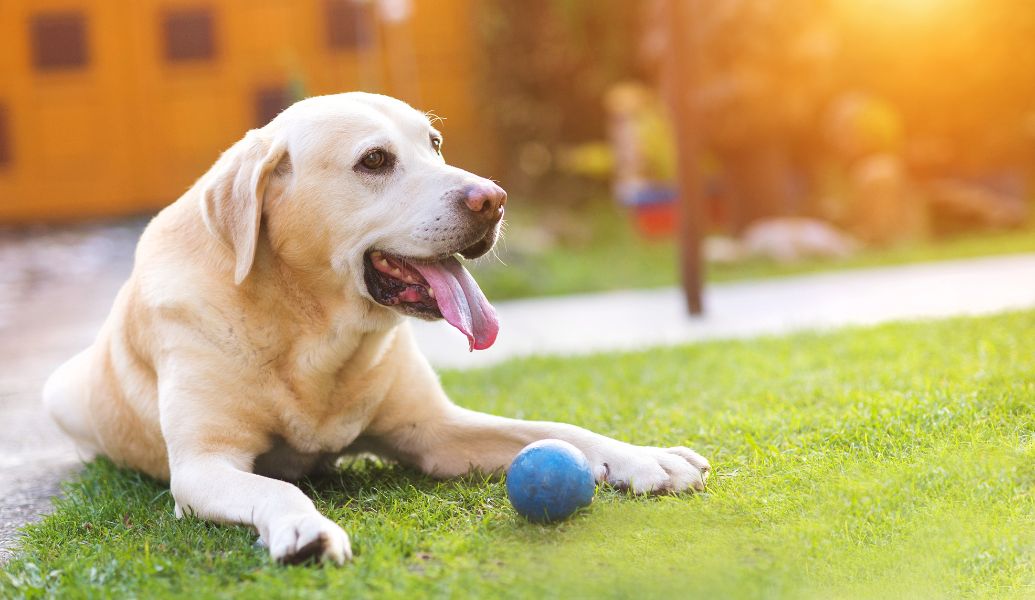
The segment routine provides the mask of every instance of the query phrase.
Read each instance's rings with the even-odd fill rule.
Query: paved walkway
[[[131,222],[125,225],[0,234],[0,565],[10,555],[18,527],[50,508],[50,498],[59,492],[60,482],[80,466],[73,446],[45,414],[40,403],[40,391],[47,376],[58,365],[92,341],[119,287],[130,271],[133,251],[142,224]]]
[[[623,292],[497,303],[502,327],[496,346],[486,351],[468,353],[466,339],[445,323],[412,322],[420,344],[435,366],[455,368],[479,367],[534,353],[564,355],[797,331],[904,319],[987,313],[1035,306],[1035,258],[1032,254],[712,285],[705,296],[707,316],[691,320],[685,313],[679,292],[674,289]],[[108,227],[0,236],[0,490],[0,564],[10,553],[18,527],[46,511],[62,480],[75,471],[79,463],[71,445],[43,413],[38,394],[46,377],[54,367],[90,342],[109,308],[116,291],[130,270],[132,252],[142,223]]]
[[[464,336],[443,322],[414,322],[413,326],[421,347],[437,367],[464,368],[487,366],[513,357],[535,354],[569,355],[687,343],[698,341],[826,329],[846,325],[866,325],[897,320],[988,314],[1007,310],[1035,307],[1035,253],[839,272],[764,280],[709,285],[704,297],[706,315],[695,319],[687,316],[680,291],[672,288],[525,300],[496,303],[502,327],[496,344],[488,350],[468,353]]]

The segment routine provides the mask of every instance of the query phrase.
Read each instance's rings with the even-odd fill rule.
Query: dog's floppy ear
[[[245,279],[251,270],[257,247],[262,214],[271,176],[280,164],[289,162],[285,141],[274,141],[259,130],[252,130],[241,140],[225,152],[207,175],[202,187],[202,215],[207,229],[233,251],[235,256],[234,278],[237,286]]]

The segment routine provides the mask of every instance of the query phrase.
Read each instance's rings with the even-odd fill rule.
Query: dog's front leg
[[[182,454],[172,463],[170,486],[176,505],[177,517],[190,514],[204,519],[224,523],[239,523],[253,526],[269,549],[272,557],[280,562],[293,564],[312,558],[331,561],[340,564],[351,558],[349,538],[342,528],[319,513],[310,499],[294,485],[248,472],[242,460],[233,455],[209,454]]]
[[[691,488],[702,491],[710,468],[707,459],[686,447],[652,447],[627,444],[569,424],[509,419],[468,410],[452,404],[445,395],[429,366],[421,360],[401,371],[403,385],[394,386],[368,431],[401,460],[408,462],[435,476],[448,477],[475,471],[490,473],[505,470],[516,454],[526,445],[537,440],[551,438],[564,440],[579,448],[588,458],[596,480],[639,493],[679,492]]]

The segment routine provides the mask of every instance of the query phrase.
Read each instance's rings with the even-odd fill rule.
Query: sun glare
[[[845,11],[858,16],[866,15],[873,19],[888,20],[899,18],[911,20],[930,18],[958,7],[961,0],[842,0],[841,4]]]

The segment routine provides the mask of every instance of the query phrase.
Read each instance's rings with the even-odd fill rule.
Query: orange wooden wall
[[[477,49],[473,0],[416,0],[411,20],[393,24],[378,20],[368,31],[369,45],[332,47],[327,16],[351,0],[6,0],[0,3],[0,222],[60,219],[145,212],[171,203],[209,167],[221,151],[262,121],[259,94],[266,89],[266,110],[278,108],[278,97],[296,94],[312,95],[360,89],[391,94],[445,117],[446,154],[454,164],[477,171],[492,170],[494,153],[484,120],[477,114],[475,60]],[[78,66],[40,67],[33,32],[39,19],[70,14],[82,15],[85,62]],[[167,18],[210,11],[211,58],[168,59]],[[339,35],[350,36],[348,9],[341,29]]]

